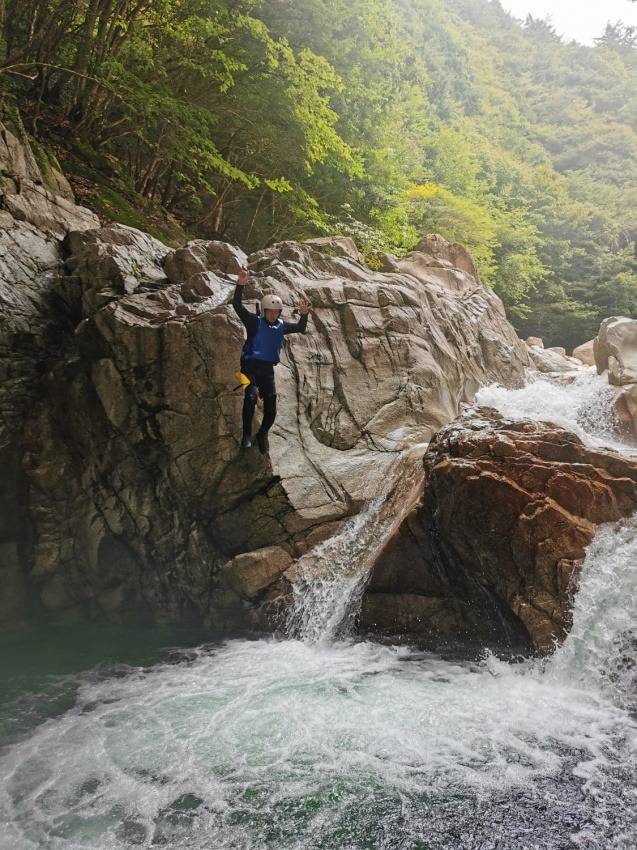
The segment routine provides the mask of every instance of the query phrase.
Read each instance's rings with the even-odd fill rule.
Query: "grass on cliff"
[[[187,240],[189,236],[179,222],[158,204],[152,203],[135,191],[130,180],[121,171],[121,165],[113,158],[102,155],[79,141],[75,141],[65,147],[61,147],[57,150],[62,170],[72,186],[77,202],[95,212],[103,222],[112,221],[145,231],[169,245],[175,247]]]

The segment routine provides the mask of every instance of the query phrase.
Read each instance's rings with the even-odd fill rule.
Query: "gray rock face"
[[[308,239],[305,244],[313,245],[323,252],[335,256],[348,257],[358,262],[362,262],[363,259],[353,239],[349,237],[325,237]]]
[[[23,470],[23,432],[25,421],[39,392],[42,376],[48,365],[61,357],[66,331],[66,319],[55,291],[55,283],[61,264],[59,240],[71,229],[100,226],[97,217],[69,200],[62,176],[58,174],[60,190],[67,196],[56,195],[49,190],[20,125],[13,132],[0,123],[0,462],[3,473],[3,485],[0,491],[0,579],[2,583],[2,602],[0,606],[0,622],[19,619],[27,609],[27,569],[30,562],[30,519],[27,512],[29,485]]]
[[[58,174],[54,174],[55,180],[53,185],[60,194],[56,194],[49,189],[26,138],[23,128],[19,125],[15,128],[15,133],[0,123],[0,184],[1,208],[7,212],[17,221],[27,222],[48,233],[61,238],[71,229],[77,230],[99,226],[99,219],[88,210],[75,204],[67,182]]]
[[[71,304],[73,288],[78,321],[72,336],[75,355],[54,369],[28,425],[28,476],[39,484],[31,499],[35,518],[32,578],[39,584],[41,604],[52,610],[81,608],[111,617],[144,606],[155,615],[174,619],[191,615],[225,626],[230,611],[235,621],[251,622],[245,599],[256,600],[280,576],[280,564],[300,555],[326,529],[358,510],[365,501],[382,493],[397,452],[434,434],[484,382],[520,383],[526,365],[525,350],[506,321],[499,300],[462,270],[463,294],[448,286],[449,268],[427,267],[426,275],[374,273],[347,254],[334,254],[331,244],[282,243],[248,258],[252,273],[247,302],[273,290],[283,298],[288,315],[299,296],[307,297],[314,307],[308,335],[291,338],[277,376],[280,413],[272,433],[269,458],[238,453],[242,396],[233,390],[244,331],[229,304],[234,284],[225,270],[236,268],[228,251],[197,242],[173,252],[141,234],[116,226],[72,235],[67,242],[72,253],[65,265],[71,274],[60,284]],[[203,281],[210,290],[193,291],[193,281]]]
[[[13,526],[0,539],[0,567],[21,578],[12,612],[23,610],[26,591],[37,606],[64,616],[149,617],[174,620],[194,618],[222,627],[253,624],[255,608],[288,565],[333,531],[368,500],[384,493],[399,451],[428,439],[485,383],[520,384],[529,361],[496,296],[480,284],[467,251],[430,236],[390,272],[374,272],[362,264],[352,240],[332,239],[281,243],[249,257],[226,243],[195,241],[174,252],[147,235],[123,226],[100,227],[79,211],[50,229],[3,213],[1,236],[8,261],[2,288],[3,445],[16,476],[2,499],[20,507]],[[282,296],[287,318],[301,296],[314,306],[307,336],[290,337],[277,376],[279,416],[271,435],[269,456],[238,452],[242,395],[234,390],[244,330],[230,305],[236,271],[247,262],[252,272],[245,299],[249,306],[269,291]]]
[[[583,365],[579,359],[566,355],[565,348],[546,348],[532,344],[527,341],[527,345],[529,356],[535,370],[539,372],[548,374],[555,373],[571,372],[574,370],[581,369]]]
[[[91,315],[104,305],[123,296],[140,291],[157,289],[169,283],[162,265],[167,253],[167,247],[149,235],[123,225],[114,227],[72,231],[66,239],[65,246],[70,255],[66,262],[66,270],[72,274],[63,281],[68,296],[73,286],[81,305],[81,312],[84,317]]]

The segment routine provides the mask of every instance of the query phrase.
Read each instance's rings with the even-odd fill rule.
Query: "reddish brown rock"
[[[458,635],[463,632],[513,638],[526,635],[537,651],[545,653],[564,637],[569,625],[571,596],[581,562],[598,524],[621,519],[637,510],[637,463],[614,453],[587,448],[576,436],[552,424],[508,421],[494,411],[480,408],[446,427],[434,439],[425,458],[426,481],[422,505],[410,516],[375,568],[363,609],[363,625],[389,631],[407,628],[420,634]],[[382,594],[382,615],[378,614],[377,594]]]

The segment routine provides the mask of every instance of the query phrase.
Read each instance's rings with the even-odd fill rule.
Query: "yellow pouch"
[[[241,372],[236,372],[235,375],[236,378],[239,382],[235,389],[244,388],[248,386],[251,382],[249,378],[245,374]]]

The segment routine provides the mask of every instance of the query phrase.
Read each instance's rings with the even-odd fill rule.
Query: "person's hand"
[[[249,273],[247,269],[243,268],[239,271],[237,282],[238,286],[244,286],[248,283],[249,277]]]
[[[299,303],[297,306],[298,313],[302,316],[308,315],[311,309],[310,303],[303,299]]]

